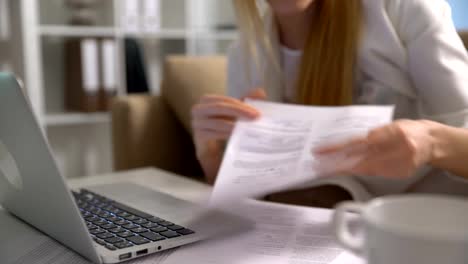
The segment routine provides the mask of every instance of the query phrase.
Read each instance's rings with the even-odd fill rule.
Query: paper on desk
[[[330,224],[331,210],[290,206],[254,201],[246,201],[242,207],[230,209],[256,222],[256,227],[253,231],[222,239],[210,240],[192,245],[185,246],[167,258],[164,264],[178,264],[182,263],[201,264],[302,264],[363,264],[362,260],[347,253],[338,245],[332,235],[332,228]]]
[[[322,174],[332,170],[338,164],[352,166],[356,161],[343,156],[337,156],[319,160],[310,153],[313,148],[324,144],[342,142],[356,136],[365,136],[370,129],[389,123],[392,119],[393,107],[389,106],[314,107],[289,105],[257,101],[247,102],[261,112],[261,118],[254,121],[238,121],[229,141],[211,199],[214,204],[224,204],[228,201],[248,197],[253,198],[277,191],[283,190],[311,182]]]

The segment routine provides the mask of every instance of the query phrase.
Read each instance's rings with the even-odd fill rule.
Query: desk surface
[[[93,185],[108,184],[122,182],[130,182],[142,185],[152,189],[172,195],[178,198],[198,203],[203,203],[208,200],[212,190],[212,187],[206,184],[168,172],[154,168],[141,168],[143,169],[129,170],[131,171],[118,172],[102,175],[70,180],[68,181],[70,188],[78,188]]]

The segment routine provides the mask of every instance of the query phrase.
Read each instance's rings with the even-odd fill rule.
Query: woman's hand
[[[380,176],[391,178],[404,178],[412,176],[419,167],[432,161],[435,141],[431,132],[434,122],[422,120],[418,121],[406,120],[401,120],[379,128],[370,131],[366,137],[354,139],[345,143],[323,147],[313,150],[313,153],[318,156],[318,160],[339,155],[354,162],[339,161],[333,169],[332,174],[338,174],[342,173],[359,175]]]
[[[237,119],[255,119],[261,114],[254,108],[246,104],[241,100],[230,97],[219,95],[205,95],[200,100],[192,109],[192,125],[197,156],[201,163],[208,181],[213,183],[222,159],[223,144],[229,138],[231,134]],[[266,95],[263,89],[256,89],[246,96],[246,98],[259,99],[264,99]]]

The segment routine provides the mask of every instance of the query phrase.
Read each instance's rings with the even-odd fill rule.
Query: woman
[[[254,0],[234,0],[241,31],[241,39],[234,44],[229,53],[228,96],[207,95],[192,109],[194,137],[198,158],[210,183],[214,181],[221,161],[225,142],[229,137],[237,118],[256,118],[259,114],[256,110],[243,103],[242,98],[249,97],[311,105],[336,106],[354,104],[395,104],[395,119],[428,119],[454,126],[465,126],[468,119],[468,61],[466,51],[453,25],[448,4],[443,0],[426,1],[418,0],[267,0],[268,8],[262,19]],[[420,174],[397,182],[376,177],[360,176],[354,178],[374,195],[408,191],[425,191],[424,186],[420,190],[417,184],[431,178],[427,170],[418,170],[429,159],[422,159],[410,173],[403,169],[405,175],[415,172]],[[389,148],[403,146],[411,140],[409,135],[425,126],[430,121],[413,121],[415,125],[405,126],[405,133],[390,133],[385,129],[378,129],[368,136],[392,142]],[[323,155],[350,147],[346,145],[326,148],[315,151]],[[349,168],[340,168],[351,173],[362,172],[388,176],[384,172]],[[411,158],[419,155],[413,148],[405,148]],[[391,157],[397,165],[402,161],[402,155],[395,155]],[[356,144],[363,141],[358,139],[349,144]],[[392,127],[402,125],[395,122]]]

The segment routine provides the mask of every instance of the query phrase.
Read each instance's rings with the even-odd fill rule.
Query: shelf
[[[153,39],[180,39],[197,38],[202,39],[225,40],[233,40],[236,38],[237,34],[236,30],[211,30],[203,29],[197,30],[175,29],[163,29],[153,32],[142,32],[130,33],[122,31],[119,28],[111,27],[85,26],[47,25],[43,25],[39,27],[39,31],[42,36],[73,37],[113,37],[120,36]]]
[[[101,113],[71,113],[51,114],[47,114],[45,118],[45,122],[47,126],[60,126],[73,125],[90,124],[103,123],[110,122],[111,118],[109,113],[99,112]]]
[[[67,26],[45,25],[41,25],[39,29],[40,34],[44,36],[50,36],[73,37],[100,37],[98,36],[107,37],[111,37],[116,36],[116,29],[112,27],[85,26]]]
[[[123,33],[124,36],[152,39],[152,38],[159,39],[194,39],[221,40],[232,40],[236,39],[237,35],[237,30],[217,30],[219,31],[203,29],[197,30],[173,29],[162,29],[158,31],[145,33],[146,32],[134,33]]]

